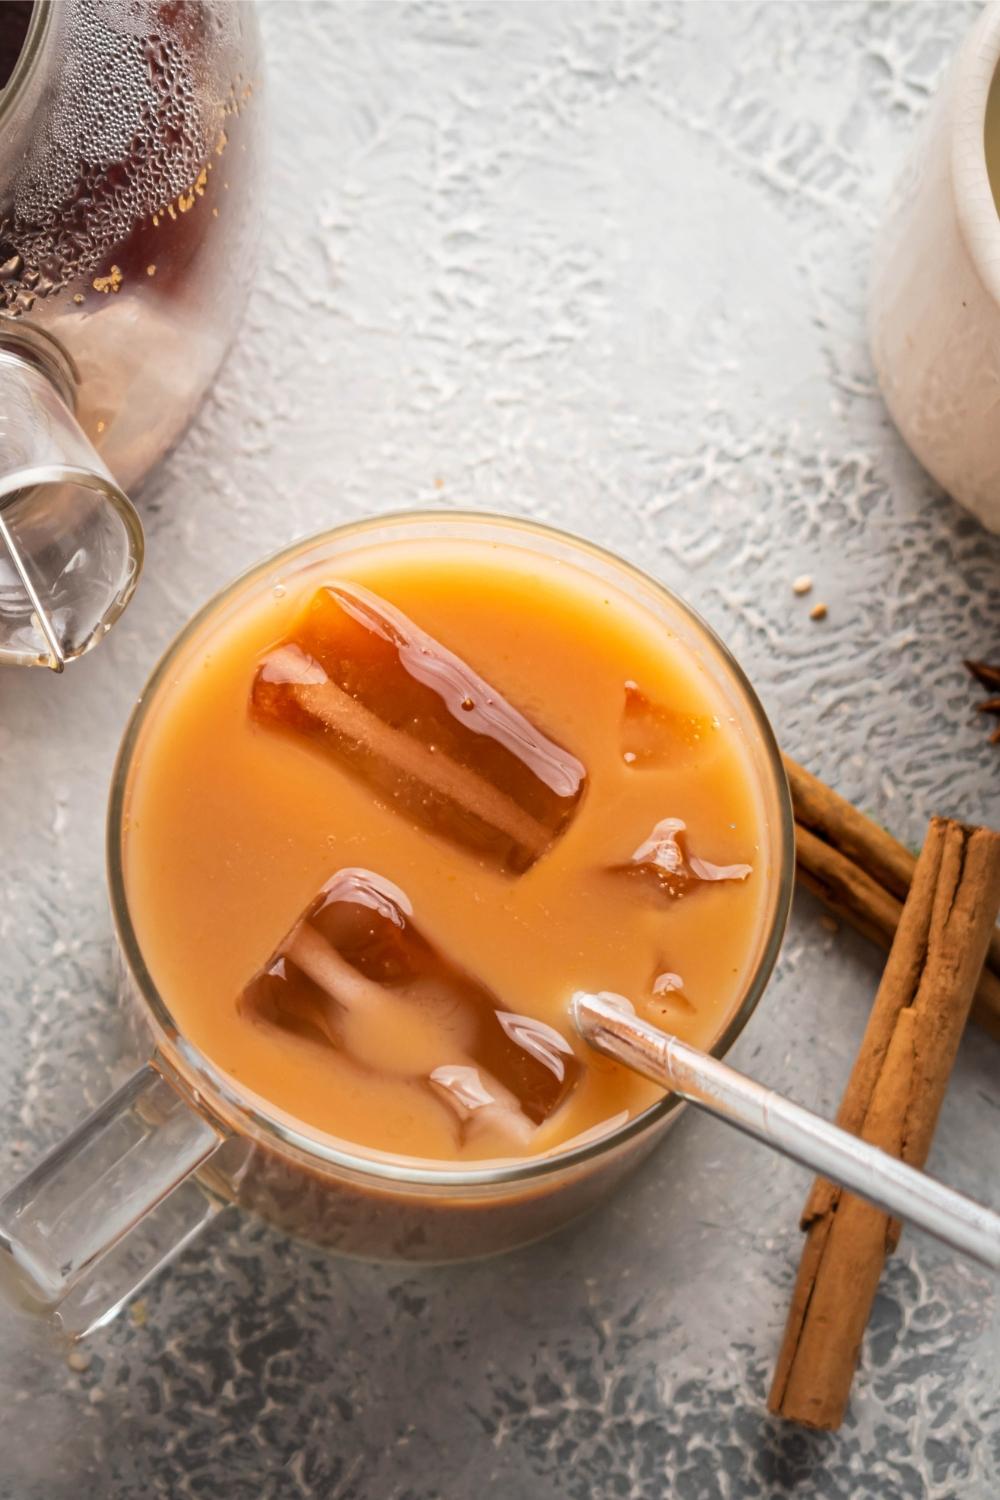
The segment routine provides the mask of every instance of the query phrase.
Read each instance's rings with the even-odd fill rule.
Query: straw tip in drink
[[[584,1035],[593,1025],[595,1021],[606,1020],[609,1009],[623,1016],[635,1016],[635,1008],[627,998],[617,993],[604,991],[593,993],[578,989],[571,997],[569,1006],[571,1018],[578,1031]]]

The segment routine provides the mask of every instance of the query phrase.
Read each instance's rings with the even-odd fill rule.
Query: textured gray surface
[[[0,680],[2,1017],[0,1174],[6,1181],[121,1077],[121,1022],[108,1003],[110,942],[101,857],[103,802],[127,708],[164,643],[195,606],[238,569],[301,532],[404,503],[464,504],[532,513],[612,545],[684,591],[726,637],[751,673],[786,745],[911,842],[933,809],[998,820],[997,769],[959,660],[1000,646],[1000,547],[942,497],[903,451],[874,390],[864,336],[864,283],[878,211],[946,57],[975,13],[971,6],[280,5],[265,12],[275,153],[262,270],[241,338],[195,429],[147,488],[148,574],[136,602],[107,645],[61,680],[10,671]],[[1000,1487],[997,1287],[916,1235],[907,1235],[882,1287],[847,1425],[837,1437],[811,1436],[769,1420],[762,1405],[793,1276],[804,1175],[706,1120],[687,1116],[654,1159],[607,1209],[548,1243],[492,1263],[414,1273],[338,1262],[228,1214],[146,1294],[141,1312],[94,1338],[85,1372],[3,1330],[0,1363],[3,1500],[154,1497],[601,1500],[606,1497],[994,1497]],[[735,1059],[828,1113],[834,1110],[878,976],[876,955],[800,899],[776,978]],[[972,1033],[964,1044],[930,1164],[941,1176],[999,1205],[1000,1047]],[[831,616],[814,626],[789,582],[808,570]]]

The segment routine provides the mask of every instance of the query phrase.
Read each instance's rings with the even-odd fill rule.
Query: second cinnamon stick
[[[917,863],[916,858],[886,831],[785,754],[783,760],[794,802],[797,873],[802,885],[873,942],[886,949],[891,947]],[[1000,1040],[1000,932],[991,931],[986,963],[977,985],[972,1012],[973,1019]]]
[[[1000,834],[936,818],[930,825],[855,1067],[838,1116],[838,1123],[916,1166],[924,1165],[956,1052],[1000,906]],[[886,1214],[823,1181],[815,1183],[802,1220],[808,1234],[769,1399],[770,1410],[813,1427],[836,1429],[844,1415],[863,1334],[886,1255],[895,1246],[899,1228]]]

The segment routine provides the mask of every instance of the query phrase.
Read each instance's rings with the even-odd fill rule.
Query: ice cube
[[[517,1100],[492,1077],[472,1065],[450,1064],[437,1067],[429,1074],[429,1082],[440,1098],[457,1117],[464,1127],[463,1136],[467,1137],[491,1129],[517,1143],[526,1144],[531,1141],[537,1127],[520,1107]]]
[[[672,970],[664,969],[657,973],[651,984],[652,1001],[653,1008],[661,1020],[668,1024],[691,1017],[697,1013],[697,1008],[686,994],[682,976]]]
[[[258,668],[251,693],[251,709],[257,721],[307,738],[390,800],[394,806],[424,827],[515,872],[527,870],[567,827],[583,794],[586,769],[576,757],[547,737],[464,662],[384,600],[358,585],[337,584],[322,587],[313,597],[288,640],[268,653]]]
[[[752,866],[745,863],[718,865],[690,853],[687,847],[686,824],[679,818],[665,818],[656,824],[648,838],[640,845],[627,863],[614,867],[616,871],[671,899],[679,899],[704,883],[746,880],[752,873]]]
[[[707,715],[690,713],[667,707],[652,701],[636,682],[629,680],[624,683],[624,702],[621,725],[621,752],[626,764],[640,770],[689,764],[706,751],[717,722]]]
[[[506,1009],[492,991],[456,965],[423,936],[412,921],[412,907],[404,892],[384,878],[364,869],[348,868],[335,873],[239,999],[242,1014],[335,1048],[357,1064],[389,1076],[424,1080],[464,1123],[497,1123],[506,1112],[508,1132],[523,1140],[558,1108],[578,1081],[583,1069],[567,1039],[546,1023]]]
[[[652,983],[652,993],[657,996],[672,995],[683,995],[684,983],[680,975],[672,971],[664,971],[657,974]]]

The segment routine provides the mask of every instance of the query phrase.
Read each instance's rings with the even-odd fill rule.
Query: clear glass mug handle
[[[109,1321],[138,1289],[186,1244],[226,1205],[195,1180],[194,1174],[228,1143],[227,1175],[237,1176],[249,1148],[198,1114],[156,1059],[140,1068],[0,1200],[0,1293],[21,1312],[40,1317],[71,1338],[80,1338]]]

